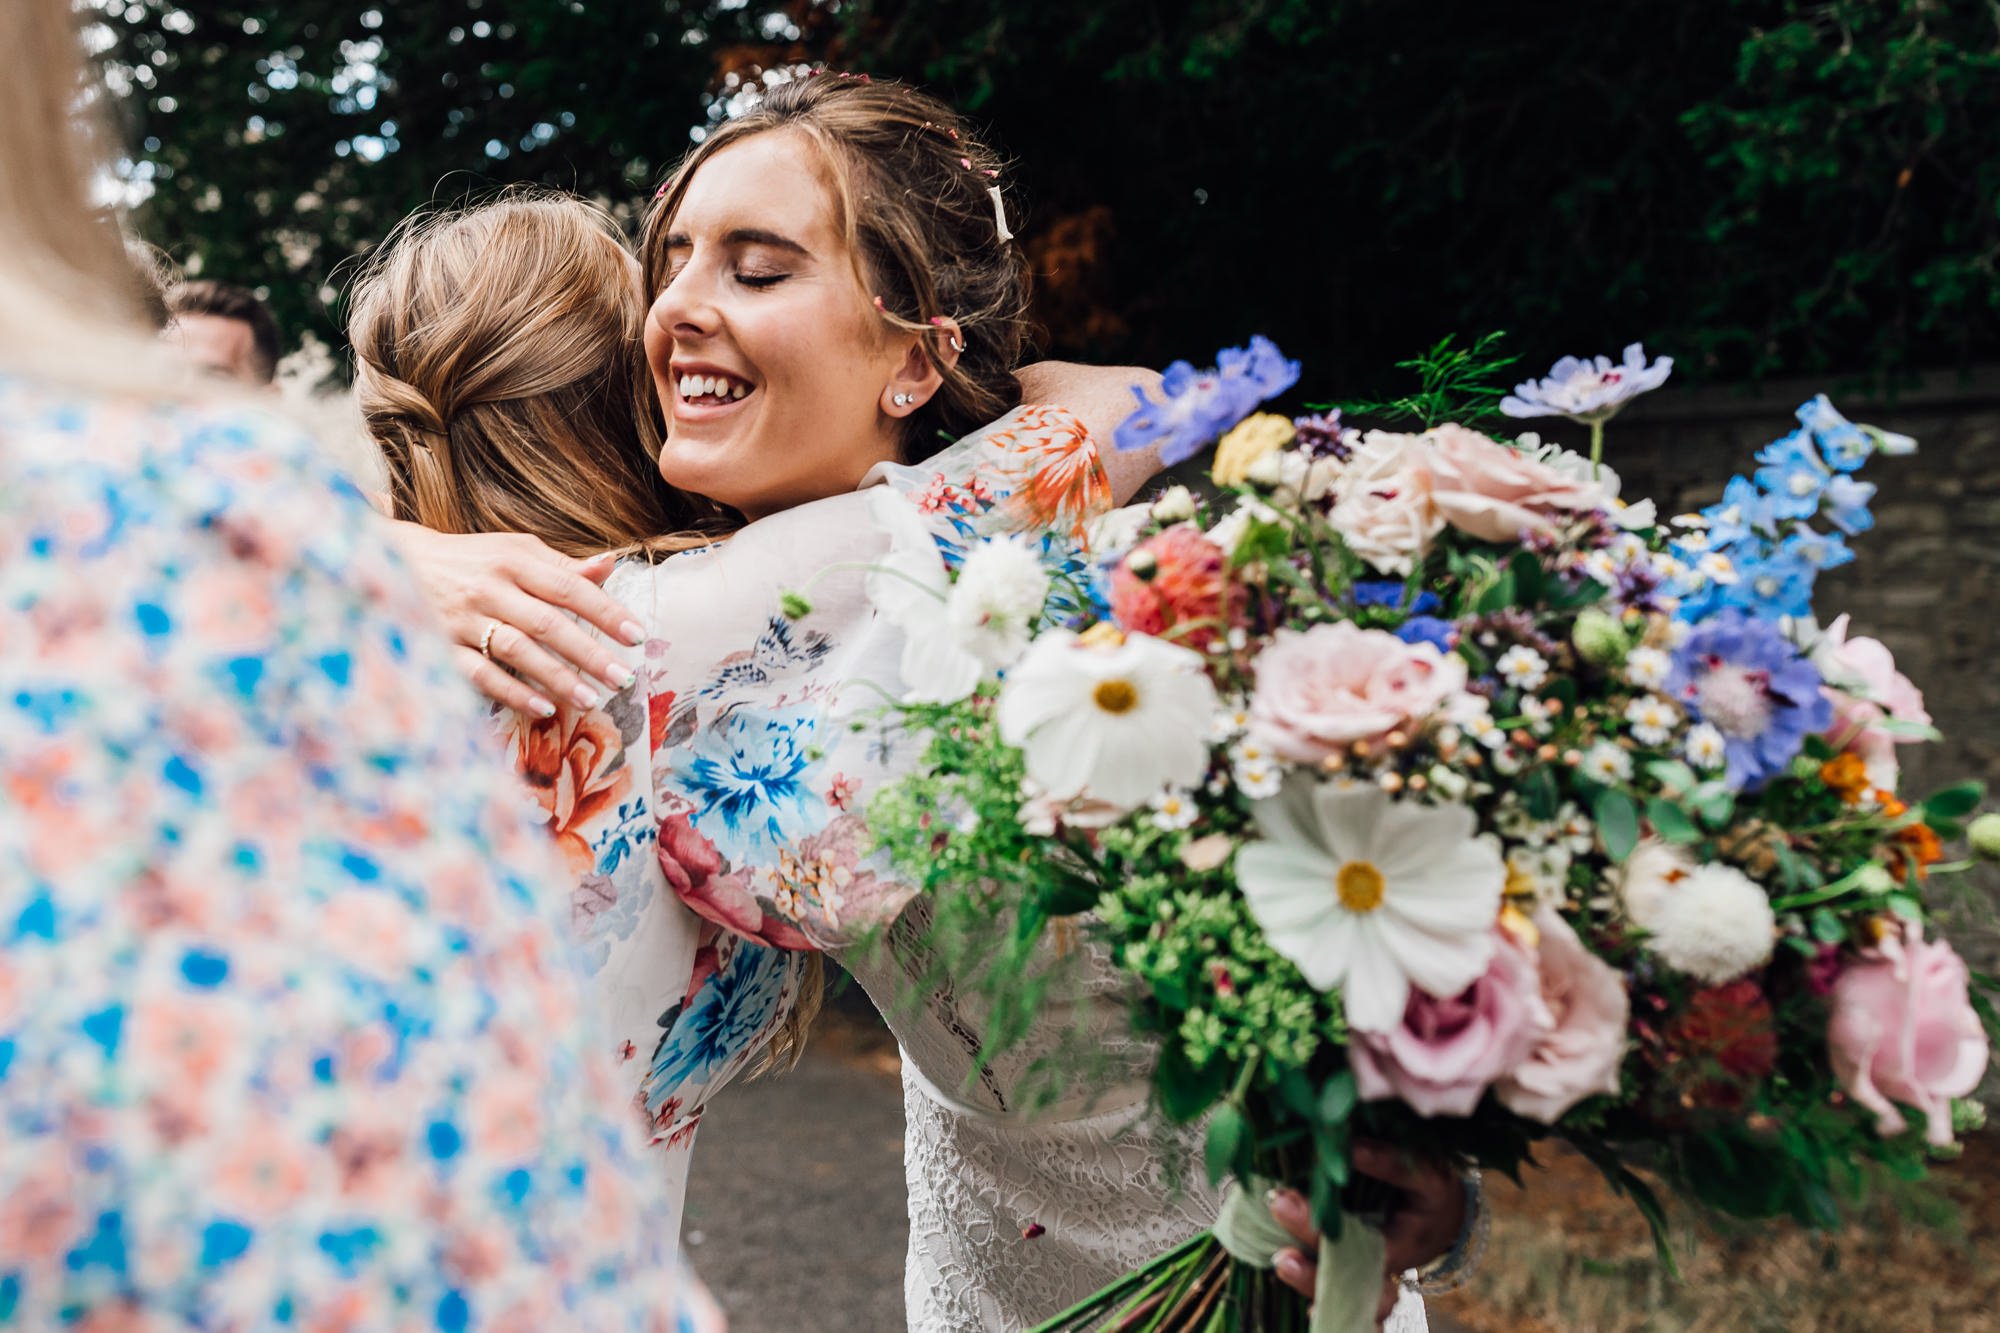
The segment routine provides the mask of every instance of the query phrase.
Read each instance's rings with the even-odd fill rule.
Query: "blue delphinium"
[[[1810,615],[1812,594],[1818,568],[1781,549],[1738,567],[1736,580],[1722,588],[1721,605],[1737,607],[1764,620]]]
[[[1874,525],[1874,518],[1869,507],[1877,489],[1874,483],[1860,481],[1850,476],[1838,475],[1831,480],[1825,494],[1825,516],[1828,522],[1850,536],[1870,530]]]
[[[1722,487],[1722,500],[1701,511],[1701,516],[1708,521],[1707,531],[1709,544],[1714,550],[1726,550],[1740,542],[1752,540],[1777,531],[1777,520],[1771,515],[1771,502],[1749,477],[1730,477],[1728,486]]]
[[[1832,476],[1807,431],[1800,429],[1767,446],[1755,456],[1763,466],[1756,470],[1755,480],[1766,496],[1771,512],[1780,518],[1799,519],[1809,518],[1819,511],[1821,499]]]
[[[1801,750],[1807,737],[1825,730],[1831,721],[1831,705],[1822,692],[1820,674],[1775,625],[1729,607],[1693,629],[1686,641],[1675,652],[1666,690],[1697,719],[1713,725],[1724,736],[1727,765],[1725,783],[1733,790],[1756,790],[1786,767]]]
[[[1801,522],[1780,544],[1780,551],[1811,566],[1816,571],[1823,571],[1851,562],[1856,556],[1838,533],[1822,533]]]
[[[1915,452],[1916,443],[1911,437],[1874,427],[1850,422],[1832,406],[1826,395],[1820,394],[1799,408],[1796,414],[1802,425],[1814,436],[1829,466],[1838,471],[1851,472],[1857,470],[1876,452],[1899,455]]]
[[[1395,635],[1407,644],[1430,643],[1444,653],[1452,652],[1459,638],[1459,628],[1451,621],[1429,615],[1415,615],[1394,630]]]
[[[1245,348],[1229,348],[1219,354],[1214,370],[1198,371],[1185,361],[1175,362],[1162,374],[1162,399],[1155,403],[1137,386],[1132,390],[1140,405],[1114,432],[1114,442],[1120,450],[1140,449],[1164,441],[1160,456],[1167,466],[1183,461],[1220,436],[1265,401],[1289,389],[1299,378],[1299,363],[1287,360],[1269,339],[1258,334]]]
[[[1406,584],[1397,580],[1362,580],[1353,584],[1351,590],[1356,608],[1384,608],[1392,610],[1405,610],[1414,615],[1422,615],[1436,610],[1442,605],[1437,595],[1427,590],[1419,590],[1415,599],[1405,608]]]

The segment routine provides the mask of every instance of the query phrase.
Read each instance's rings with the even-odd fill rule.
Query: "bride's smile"
[[[897,457],[900,417],[935,392],[938,376],[913,335],[884,324],[864,283],[863,269],[843,235],[837,198],[828,181],[833,168],[813,139],[782,129],[752,137],[712,154],[690,177],[663,239],[666,283],[651,306],[643,333],[647,357],[667,425],[659,466],[668,483],[711,498],[754,518],[855,487],[872,465]]]

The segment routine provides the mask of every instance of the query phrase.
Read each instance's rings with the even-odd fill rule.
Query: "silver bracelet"
[[[1424,1296],[1441,1295],[1458,1289],[1468,1282],[1482,1260],[1490,1240],[1491,1213],[1486,1203],[1480,1171],[1475,1168],[1468,1171],[1462,1179],[1465,1195],[1466,1217],[1452,1249],[1439,1259],[1419,1270],[1403,1284],[1410,1290]]]

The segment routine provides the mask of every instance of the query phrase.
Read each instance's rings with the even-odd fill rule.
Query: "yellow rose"
[[[1288,419],[1272,413],[1259,413],[1245,419],[1223,436],[1217,447],[1210,475],[1219,486],[1237,486],[1245,483],[1250,466],[1258,460],[1291,444],[1296,437],[1296,431]]]

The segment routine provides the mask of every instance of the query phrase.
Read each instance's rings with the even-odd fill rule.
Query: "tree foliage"
[[[989,122],[1018,159],[1004,186],[1040,273],[1039,309],[1054,353],[1157,362],[1268,332],[1332,381],[1369,393],[1389,363],[1455,329],[1509,327],[1529,360],[1643,337],[1696,376],[1831,371],[1893,373],[2000,354],[2000,25],[1991,6],[1964,0],[1690,0],[1680,5],[1371,0],[792,0],[728,4],[670,0],[446,0],[414,6],[355,0],[205,5],[139,0],[111,16],[112,64],[150,69],[130,100],[156,190],[141,219],[150,236],[220,272],[266,281],[294,327],[326,321],[315,287],[414,204],[486,180],[542,179],[630,203],[732,94],[812,60],[923,82]]]

